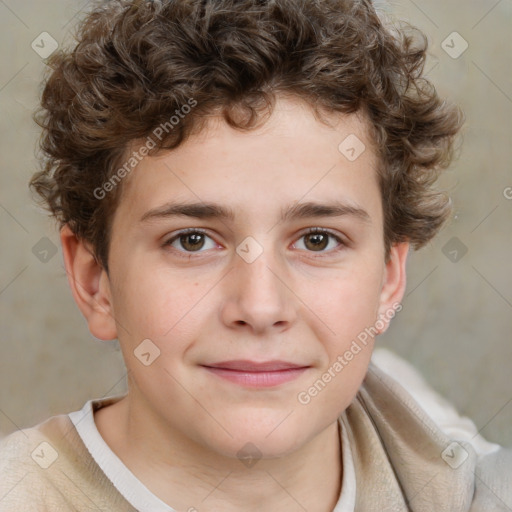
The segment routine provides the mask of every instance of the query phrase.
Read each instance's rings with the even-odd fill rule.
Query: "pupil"
[[[324,249],[327,245],[327,236],[326,236],[322,234],[312,234],[311,236],[310,234],[308,240],[314,240],[313,243],[313,248],[320,249]]]
[[[184,237],[185,241],[186,242],[182,245],[187,249],[192,249],[190,250],[201,248],[203,244],[202,236],[204,235],[200,234],[189,234]],[[188,243],[191,239],[192,243]]]
[[[204,243],[202,239],[203,234],[190,234],[185,236],[181,239],[186,241],[182,244],[187,250],[191,249],[192,250],[196,249],[201,248]],[[312,242],[312,248],[315,250],[320,249],[320,250],[324,249],[327,245],[327,241],[328,237],[323,234],[311,234],[307,236],[307,241]]]

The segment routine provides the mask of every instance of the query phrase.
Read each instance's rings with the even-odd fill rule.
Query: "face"
[[[363,121],[354,115],[336,117],[331,128],[317,120],[307,106],[298,100],[280,98],[271,119],[258,130],[242,134],[215,117],[207,128],[172,151],[157,157],[146,157],[126,179],[120,203],[113,219],[109,261],[109,294],[117,334],[130,375],[130,407],[165,430],[178,434],[216,453],[232,457],[249,441],[267,457],[281,456],[298,449],[332,424],[354,398],[366,372],[373,345],[372,333],[382,328],[382,319],[401,297],[395,248],[390,263],[385,263],[382,206],[376,172],[377,161]],[[362,147],[354,144],[354,134],[367,148],[356,158]]]

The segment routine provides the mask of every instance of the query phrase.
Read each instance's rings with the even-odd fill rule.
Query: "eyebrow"
[[[188,203],[168,203],[148,211],[141,217],[140,222],[147,222],[152,220],[169,218],[176,216],[182,216],[200,219],[215,219],[235,221],[235,212],[230,208],[214,203]],[[299,219],[322,217],[330,217],[353,216],[366,223],[371,224],[371,217],[364,209],[356,205],[347,204],[339,201],[327,203],[306,202],[293,204],[281,210],[281,222]]]

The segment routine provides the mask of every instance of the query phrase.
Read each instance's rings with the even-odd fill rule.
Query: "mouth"
[[[226,361],[202,366],[211,373],[222,379],[247,387],[272,387],[289,382],[299,377],[310,367],[285,361],[276,361],[256,362],[245,360],[238,360],[234,361]]]

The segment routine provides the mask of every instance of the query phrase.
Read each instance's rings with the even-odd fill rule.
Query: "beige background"
[[[387,334],[378,341],[414,363],[434,388],[453,402],[461,413],[470,416],[487,439],[512,447],[512,367],[512,240],[511,229],[512,199],[512,149],[511,0],[429,1],[396,0],[391,10],[424,30],[430,38],[432,55],[427,64],[429,75],[441,93],[462,106],[468,116],[461,156],[442,181],[452,192],[458,215],[432,244],[410,257],[408,287],[403,309]],[[125,371],[116,345],[93,339],[70,294],[60,252],[52,253],[58,246],[58,234],[53,224],[32,202],[26,185],[36,166],[34,150],[38,132],[30,117],[36,105],[44,63],[31,47],[31,42],[44,30],[60,43],[86,2],[51,0],[45,2],[2,0],[0,4],[0,46],[4,49],[0,74],[1,139],[0,210],[1,259],[0,274],[0,430],[4,433],[39,422],[50,415],[79,409],[87,399],[123,392]],[[456,30],[469,44],[468,50],[455,60],[442,49],[443,41]],[[47,263],[35,256],[42,248],[48,250]],[[451,36],[447,43],[458,50],[462,41]],[[468,252],[460,259],[462,246]],[[459,262],[449,260],[455,256],[455,248]]]

